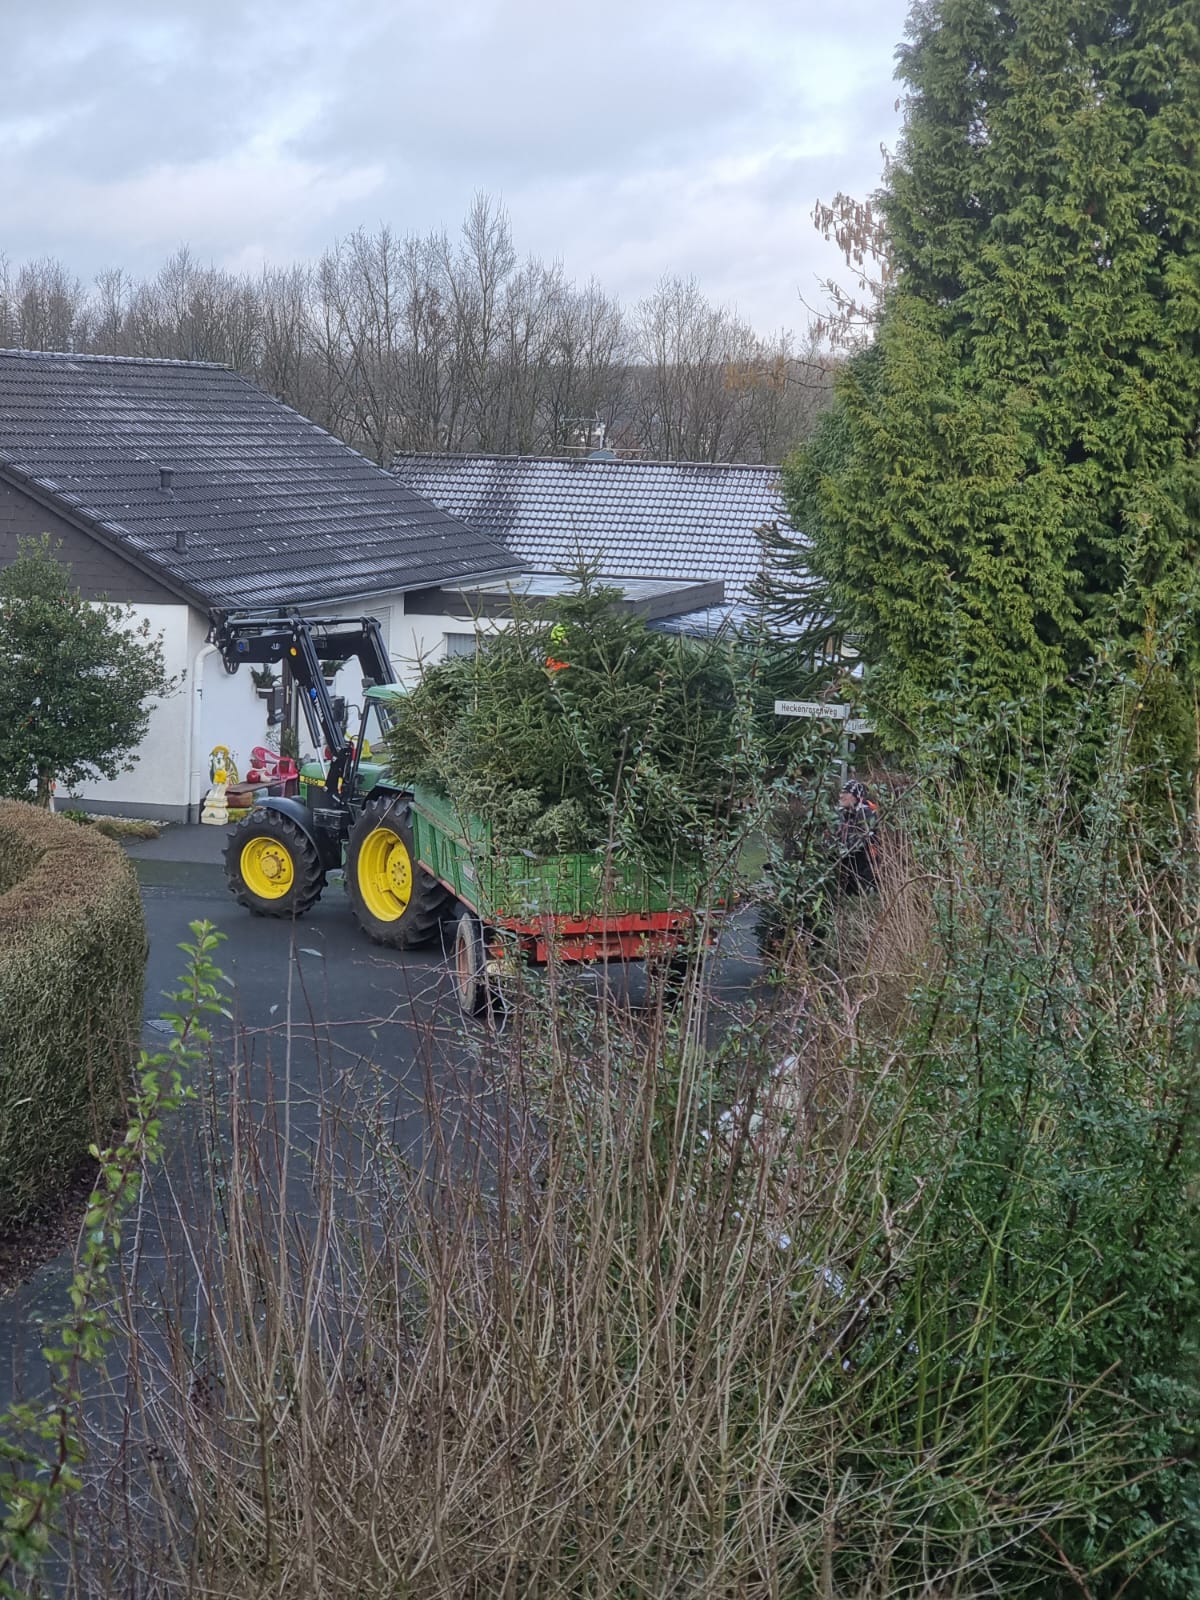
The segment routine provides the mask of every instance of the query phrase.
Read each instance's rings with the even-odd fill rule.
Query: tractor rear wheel
[[[287,918],[303,916],[319,898],[327,880],[314,844],[293,820],[273,810],[256,809],[230,832],[224,853],[226,879],[237,901],[258,915]]]
[[[409,808],[404,801],[384,799],[366,805],[350,831],[345,871],[346,883],[354,914],[361,928],[374,942],[400,949],[413,948],[429,941],[438,931],[453,898],[441,884],[417,864]]]

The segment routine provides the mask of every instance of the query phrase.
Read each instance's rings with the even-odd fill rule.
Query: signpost
[[[842,724],[840,771],[841,782],[846,780],[850,750],[849,743],[851,736],[870,733],[875,730],[867,718],[850,718],[850,706],[826,702],[779,699],[774,702],[775,713],[780,716],[797,717]]]
[[[841,721],[847,719],[849,712],[849,706],[813,701],[775,700],[774,705],[775,714],[783,716],[808,718],[826,721]]]

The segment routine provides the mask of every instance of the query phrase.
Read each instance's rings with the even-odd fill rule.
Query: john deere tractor
[[[301,798],[268,797],[231,830],[224,855],[227,882],[239,902],[258,915],[285,918],[301,917],[321,897],[329,872],[343,868],[352,909],[361,927],[374,942],[405,949],[430,940],[450,911],[453,896],[415,862],[410,811],[411,793],[385,779],[383,765],[369,758],[370,742],[387,732],[390,705],[401,695],[376,619],[332,619],[216,614],[210,636],[231,672],[242,663],[261,666],[286,663],[318,758],[301,769]],[[345,702],[331,697],[322,664],[356,658],[363,671],[364,693],[356,732],[348,732]]]

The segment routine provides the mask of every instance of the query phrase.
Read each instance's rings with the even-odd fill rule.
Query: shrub
[[[0,800],[0,1129],[0,1226],[21,1220],[41,1196],[76,1165],[93,1141],[102,1143],[122,1102],[140,1030],[146,939],[137,883],[120,847],[95,833],[16,801]]]
[[[19,541],[18,557],[0,571],[0,657],[6,669],[0,677],[0,793],[23,799],[34,793],[40,806],[48,807],[55,782],[69,790],[99,776],[114,778],[133,767],[132,756],[145,735],[153,702],[169,694],[175,686],[164,670],[161,637],[152,636],[148,620],[138,622],[131,608],[86,601],[71,580],[69,566],[60,563],[47,535],[40,540]]]
[[[517,991],[507,1030],[429,1047],[425,1141],[416,1143],[388,1083],[365,1077],[322,1098],[320,1137],[304,1143],[302,1186],[288,1175],[291,1106],[257,1039],[214,1071],[196,1188],[172,1190],[167,1260],[130,1283],[121,1316],[140,1407],[110,1425],[93,1523],[77,1544],[90,1592],[239,1598],[251,1592],[443,1600],[450,1597],[817,1596],[854,1600],[1026,1594],[1042,1600],[1184,1600],[1200,1582],[1195,1458],[1198,1287],[1191,1256],[1197,1210],[1196,815],[1144,865],[1123,830],[1128,790],[1118,772],[1065,819],[1049,786],[975,792],[934,776],[907,801],[907,851],[893,850],[883,895],[834,912],[820,960],[706,1037],[704,1017],[721,999],[700,971],[689,980],[677,1023],[656,1004],[634,1016],[609,993],[593,1008],[555,966]]]

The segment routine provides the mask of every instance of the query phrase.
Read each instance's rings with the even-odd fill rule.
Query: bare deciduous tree
[[[807,432],[829,386],[829,363],[821,359],[816,341],[811,338],[804,354],[797,355],[786,332],[766,341],[735,314],[706,300],[694,279],[665,278],[639,306],[635,335],[635,415],[638,434],[651,454],[659,457],[702,461],[779,459]]]
[[[399,451],[565,452],[604,442],[647,456],[704,460],[778,460],[806,434],[829,392],[831,361],[812,338],[799,350],[786,333],[764,340],[731,310],[708,302],[694,280],[667,277],[630,317],[594,280],[578,287],[558,262],[518,258],[504,206],[477,194],[457,239],[358,229],[333,244],[316,262],[267,267],[255,276],[202,264],[183,246],[151,277],[140,280],[115,266],[100,273],[89,292],[61,263],[48,258],[12,268],[0,257],[0,345],[226,362],[382,464]]]
[[[836,244],[852,275],[853,286],[848,289],[833,278],[823,280],[820,287],[829,300],[826,309],[812,312],[812,334],[835,349],[854,350],[868,341],[878,313],[879,303],[891,276],[884,219],[870,200],[860,201],[839,191],[832,203],[817,202],[812,215],[814,225],[826,240]],[[882,149],[886,171],[889,158],[886,148]]]
[[[31,350],[73,350],[87,345],[87,300],[81,283],[56,259],[45,257],[22,264],[13,274],[4,260],[0,257],[0,327],[13,346]]]

